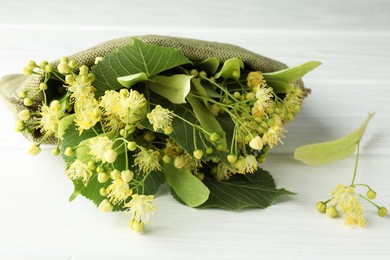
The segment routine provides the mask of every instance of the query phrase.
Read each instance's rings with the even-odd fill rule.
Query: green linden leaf
[[[164,164],[162,165],[165,176],[168,184],[175,192],[180,199],[187,205],[191,207],[196,207],[204,203],[208,199],[210,192],[208,188],[196,177],[188,170],[183,168],[182,169],[178,169],[174,167],[173,162],[168,164]]]
[[[292,83],[288,83],[283,81],[277,80],[268,80],[266,82],[269,87],[271,87],[276,94],[287,93],[291,92],[295,89],[295,85]]]
[[[374,113],[370,113],[366,119],[360,127],[354,131],[347,135],[339,139],[332,141],[325,142],[314,144],[305,145],[297,148],[294,154],[294,158],[301,161],[306,164],[311,165],[320,165],[330,163],[335,161],[344,159],[354,154],[358,144],[362,138],[366,129],[368,123],[372,117],[373,117]]]
[[[215,73],[215,78],[217,78],[221,77],[225,79],[229,79],[230,78],[235,80],[239,80],[240,76],[240,70],[244,68],[244,64],[243,61],[237,58],[232,58],[225,61],[220,71],[216,75]]]
[[[156,75],[150,78],[150,81],[147,81],[147,87],[154,92],[164,97],[170,101],[175,104],[181,104],[186,103],[186,97],[190,91],[191,87],[191,80],[192,76],[181,74],[177,74],[170,77],[164,76]]]
[[[294,67],[274,72],[267,73],[263,73],[264,79],[265,79],[267,83],[269,80],[286,82],[287,83],[292,83],[297,80],[301,79],[304,75],[318,67],[321,63],[322,62],[314,61],[310,61],[301,65]]]
[[[210,191],[209,199],[206,202],[199,206],[199,208],[221,208],[231,210],[240,210],[246,208],[265,208],[271,205],[282,195],[293,195],[293,193],[284,189],[277,189],[273,178],[266,170],[260,169],[253,174],[239,175],[232,176],[228,181],[219,181],[210,177],[206,177],[203,181]]]
[[[125,87],[130,88],[134,85],[140,82],[144,82],[144,81],[148,80],[148,76],[143,72],[139,73],[138,73],[131,75],[119,77],[117,79],[120,84]]]
[[[146,73],[147,78],[173,68],[190,62],[179,49],[167,47],[162,47],[157,45],[145,43],[135,38],[134,38],[132,43],[119,48],[105,57],[104,59],[92,68],[92,72],[94,73],[96,78],[94,82],[97,97],[102,96],[106,90],[119,90],[122,86],[117,79],[121,77],[141,73]]]
[[[66,116],[62,118],[59,122],[58,127],[58,138],[61,139],[62,139],[67,129],[73,122],[76,116],[75,114],[71,114],[71,115]]]
[[[216,144],[221,146],[221,150],[226,150],[227,148],[227,143],[224,130],[223,129],[218,121],[209,109],[203,105],[198,98],[192,96],[188,96],[187,99],[190,104],[191,104],[193,111],[200,123],[203,128],[210,133],[217,133],[221,136],[219,140],[215,142]],[[206,135],[206,139],[210,141],[210,137]]]
[[[216,58],[212,57],[210,58],[209,58],[196,64],[195,63],[195,68],[199,71],[204,71],[209,74],[212,75],[216,72],[219,66],[220,61]]]

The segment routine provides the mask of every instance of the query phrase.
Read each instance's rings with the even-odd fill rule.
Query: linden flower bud
[[[70,66],[69,65],[66,61],[61,61],[57,66],[58,71],[62,74],[69,74],[71,70]]]
[[[142,222],[133,220],[130,220],[129,223],[129,227],[133,230],[139,233],[143,231],[144,227],[144,224]]]
[[[133,179],[134,175],[134,172],[130,170],[125,170],[121,172],[121,177],[124,182],[129,182]]]
[[[73,151],[72,147],[67,147],[64,152],[64,155],[67,156],[72,156],[73,155]]]
[[[24,105],[28,107],[32,105],[33,104],[33,100],[30,98],[24,98],[23,103]]]
[[[238,155],[233,154],[229,154],[227,157],[228,162],[232,163],[232,164],[236,162],[238,157],[236,156]]]
[[[165,126],[164,129],[164,134],[169,135],[173,133],[173,129],[172,125],[167,125],[169,126]]]
[[[103,183],[107,182],[108,178],[109,180],[109,175],[103,172],[99,172],[101,173],[98,173],[98,181],[99,183]]]
[[[21,92],[20,90],[19,97],[22,98],[26,98],[28,94],[28,91],[26,90],[22,90]]]
[[[196,149],[193,153],[193,155],[196,159],[200,160],[201,159],[203,155],[203,151],[199,149],[197,151]]]
[[[52,149],[52,153],[54,156],[58,156],[60,154],[60,150],[57,146],[57,148]]]
[[[317,201],[316,207],[317,211],[321,213],[325,213],[326,211],[326,203],[322,201],[318,202]]]
[[[40,147],[38,146],[40,145],[38,145],[34,143],[34,145],[33,143],[28,151],[29,154],[33,156],[34,156],[40,153],[41,151]]]
[[[46,65],[48,65],[48,62],[46,60],[42,60],[44,61],[41,61],[39,67],[41,68],[39,69],[45,70]]]
[[[53,70],[53,65],[51,64],[49,64],[45,66],[45,72],[47,73],[51,73]]]
[[[172,158],[168,155],[166,154],[162,157],[162,161],[167,164],[171,162]]]
[[[249,146],[254,149],[256,150],[260,150],[262,149],[264,144],[263,140],[260,136],[256,136],[249,142]]]
[[[23,110],[18,113],[19,120],[20,119],[24,121],[28,121],[26,120],[30,119],[30,111],[26,109]]]
[[[24,129],[25,125],[24,121],[22,120],[17,120],[15,126],[15,130],[20,132],[21,131]]]
[[[382,207],[378,208],[378,215],[381,217],[385,217],[387,214],[387,209],[385,207]]]
[[[132,141],[127,144],[127,149],[130,151],[134,151],[137,149],[137,145],[136,142]]]
[[[220,135],[217,133],[215,132],[210,135],[210,140],[213,142],[215,142],[219,140],[220,139]]]
[[[26,76],[28,76],[32,74],[33,73],[33,69],[30,67],[27,66],[23,68],[23,74]]]
[[[39,89],[42,90],[47,90],[48,87],[46,83],[43,82],[39,84]]]
[[[107,192],[105,188],[100,188],[99,193],[101,196],[107,196]]]
[[[333,218],[337,216],[338,214],[338,212],[335,206],[329,206],[331,207],[327,207],[326,210],[326,215],[331,218]]]
[[[84,66],[81,66],[79,70],[80,70],[79,73],[79,75],[88,75],[89,71],[89,69],[86,65],[82,65]]]
[[[106,160],[108,163],[112,163],[115,162],[115,161],[117,157],[117,152],[113,151],[115,150],[109,149],[111,150],[106,151],[104,155],[105,162]]]
[[[374,190],[368,190],[366,194],[368,199],[372,200],[376,198],[377,194]]]
[[[69,67],[73,69],[77,67],[78,65],[76,61],[74,60],[70,60],[69,63]]]
[[[121,174],[122,173],[118,170],[116,169],[110,172],[110,176],[112,180],[116,180],[119,179],[119,178]]]
[[[99,204],[98,209],[102,212],[109,212],[111,211],[113,207],[107,199],[105,199]]]
[[[206,150],[206,154],[212,154],[213,152],[213,148],[211,147],[207,147]]]
[[[175,156],[174,163],[175,168],[179,169],[183,168],[186,164],[186,161],[184,157],[182,156],[177,156],[176,158]]]

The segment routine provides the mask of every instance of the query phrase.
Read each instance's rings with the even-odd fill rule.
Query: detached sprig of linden
[[[369,185],[362,183],[356,183],[357,172],[360,152],[360,143],[368,123],[374,114],[369,114],[366,120],[358,129],[344,137],[334,141],[308,145],[297,148],[295,152],[295,158],[302,161],[307,164],[312,165],[319,165],[345,158],[351,155],[356,151],[356,157],[354,170],[351,184],[347,185],[339,184],[330,192],[331,198],[325,201],[318,201],[315,208],[321,213],[325,213],[328,217],[333,218],[338,217],[340,209],[345,219],[345,224],[355,226],[364,227],[367,223],[364,214],[362,205],[358,198],[368,202],[376,208],[379,216],[384,218],[387,214],[387,207],[380,206],[373,201],[378,194]],[[356,189],[360,187],[366,188],[366,192],[362,194]]]
[[[37,155],[41,150],[40,146],[47,140],[54,137],[59,141],[51,153],[58,155],[62,152],[67,165],[65,173],[75,184],[86,188],[93,183],[100,184],[98,208],[103,212],[116,211],[127,211],[130,217],[129,227],[140,233],[155,212],[154,195],[150,195],[146,183],[150,176],[160,172],[169,165],[177,169],[185,169],[201,180],[208,174],[218,180],[226,180],[237,174],[253,174],[258,168],[258,162],[263,163],[269,150],[282,141],[285,131],[282,125],[291,120],[300,109],[304,93],[302,89],[286,83],[277,91],[283,93],[278,95],[267,83],[267,77],[272,79],[275,75],[246,70],[241,60],[234,58],[227,61],[221,66],[215,60],[200,62],[201,66],[190,64],[174,67],[166,74],[149,75],[147,71],[117,78],[122,87],[107,89],[99,94],[95,85],[96,76],[87,66],[65,57],[55,67],[44,60],[38,66],[33,60],[23,69],[26,75],[36,74],[42,78],[42,82],[35,94],[23,91],[20,95],[26,108],[19,113],[19,119],[16,124],[16,130],[29,134],[39,132],[42,136],[40,140],[33,143],[29,151],[30,155]],[[173,139],[176,130],[173,126],[174,120],[192,128],[193,140],[188,140],[195,148],[191,155]],[[228,115],[234,128],[230,143],[226,143],[226,134],[215,118]],[[89,137],[75,145],[63,146],[73,142],[64,139],[71,125],[75,127],[78,136],[85,135]],[[46,97],[51,87],[50,81],[55,81],[61,88],[51,100]],[[187,111],[196,120],[192,120],[177,112],[174,107]],[[33,113],[30,106],[38,106],[39,110]],[[202,67],[216,67],[208,70],[198,70]],[[307,72],[320,64],[312,64]],[[95,63],[105,61],[99,57]],[[72,196],[76,196],[81,190],[77,190]],[[185,197],[180,198],[189,205]],[[187,103],[192,107],[192,112]]]

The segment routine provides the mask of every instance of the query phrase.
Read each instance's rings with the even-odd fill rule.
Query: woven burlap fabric
[[[96,57],[104,57],[119,47],[126,45],[131,43],[133,38],[137,38],[144,42],[166,47],[171,47],[180,49],[187,58],[192,61],[201,61],[213,56],[223,62],[231,58],[238,58],[242,60],[249,69],[265,72],[272,72],[287,68],[286,65],[280,62],[255,53],[235,45],[192,39],[154,35],[128,37],[111,40],[97,45],[93,47],[67,57],[76,61],[79,65],[84,64],[91,67],[94,63]],[[28,90],[28,94],[31,98],[38,91],[38,87],[41,80],[39,76],[34,75],[27,77],[20,75],[7,76],[0,80],[0,92],[15,114],[26,108],[23,104],[23,100],[18,97],[18,93],[22,90]],[[28,108],[33,111],[37,111],[42,101],[42,97],[36,95],[34,105]],[[37,141],[40,137],[38,132],[33,136],[26,136],[30,139]],[[55,137],[45,140],[49,143],[56,143]],[[304,89],[302,81],[297,81],[296,85]],[[51,62],[55,67],[58,64],[59,60]]]

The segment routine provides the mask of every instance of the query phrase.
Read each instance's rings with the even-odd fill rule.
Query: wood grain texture
[[[390,0],[349,0],[307,1],[303,0],[243,1],[124,1],[34,1],[23,0],[7,1],[0,0],[0,75],[19,72],[28,60],[55,59],[116,37],[147,34],[173,35],[235,44],[286,63],[291,66],[310,60],[319,60],[324,64],[304,78],[306,85],[313,90],[297,119],[287,126],[288,133],[283,145],[277,147],[271,154],[264,167],[273,174],[279,186],[300,193],[286,198],[266,210],[247,210],[239,213],[219,210],[195,210],[180,205],[171,198],[166,187],[162,189],[156,201],[159,210],[145,234],[139,235],[127,230],[127,216],[119,214],[102,214],[86,199],[78,198],[72,203],[67,202],[73,186],[63,173],[64,165],[61,159],[51,156],[49,146],[37,157],[32,158],[26,153],[29,143],[13,130],[14,119],[4,103],[0,102],[0,158],[2,179],[0,193],[0,259],[150,259],[387,259],[390,255],[390,217],[378,218],[374,208],[365,203],[369,225],[363,229],[353,229],[343,225],[343,219],[329,219],[313,210],[315,202],[328,198],[331,189],[340,183],[349,183],[353,169],[353,158],[322,167],[307,167],[292,159],[293,150],[300,145],[337,138],[358,127],[369,112],[376,112],[362,142],[362,152],[357,181],[369,184],[378,192],[377,203],[390,208],[390,179],[389,175],[390,135]]]

